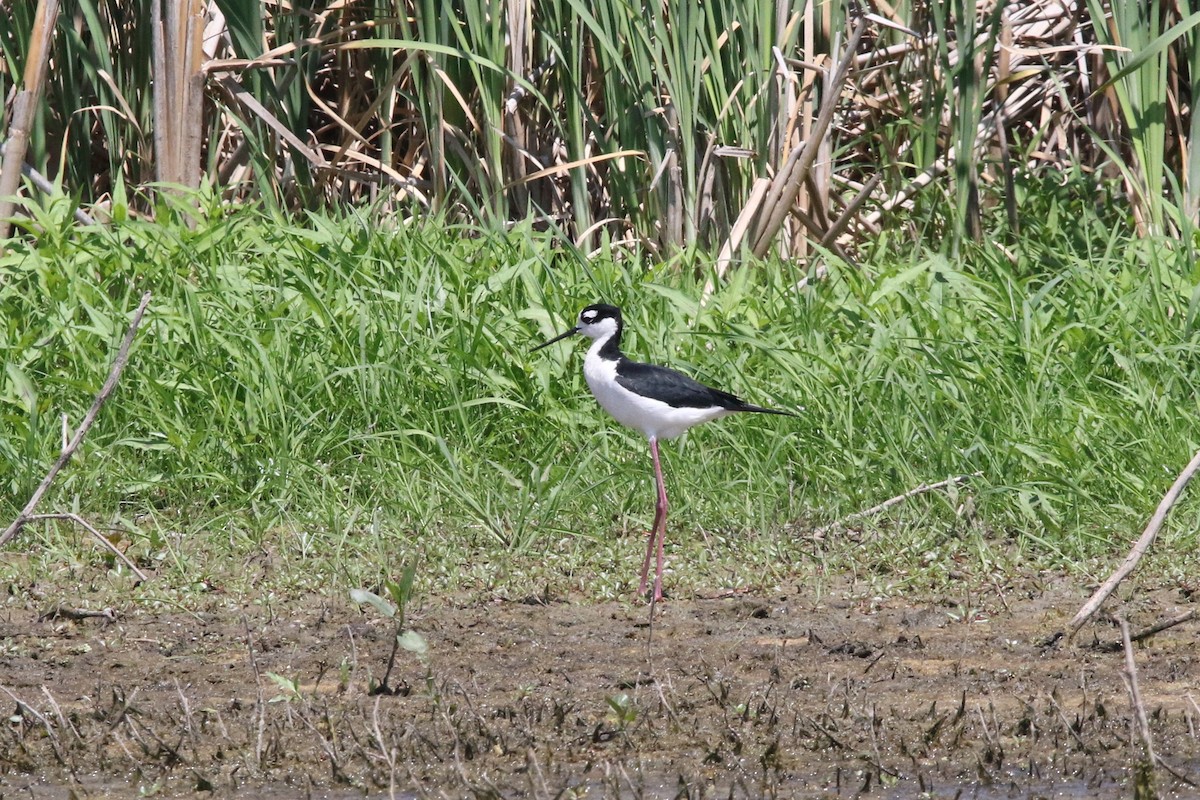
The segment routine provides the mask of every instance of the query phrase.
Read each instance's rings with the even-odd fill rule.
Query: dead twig
[[[148,577],[118,548],[87,521],[75,513],[50,513],[48,514],[31,514],[26,517],[26,522],[50,519],[61,519],[73,521],[83,527],[100,543],[123,561],[138,578],[142,582],[148,581]]]
[[[1193,619],[1196,615],[1196,610],[1192,609],[1174,617],[1152,625],[1132,635],[1132,641],[1137,642],[1150,637],[1158,633]]]
[[[1153,543],[1164,522],[1185,488],[1200,466],[1200,451],[1198,451],[1177,478],[1160,503],[1144,531],[1126,557],[1125,561],[1104,583],[1081,608],[1070,623],[1070,637],[1072,638],[1078,631],[1096,612],[1120,582],[1132,572],[1141,558]]]
[[[13,99],[6,147],[0,167],[0,241],[8,238],[15,202],[30,137],[35,128],[35,119],[46,80],[56,25],[59,14],[59,0],[39,0],[30,36],[21,87]],[[6,249],[0,243],[0,254]]]
[[[107,379],[76,432],[20,513],[0,536],[0,548],[10,542],[31,518],[34,510],[47,491],[57,475],[68,462],[82,442],[114,388],[128,360],[129,352],[138,328],[151,298],[151,294],[148,290],[143,296],[130,324]]]
[[[818,720],[813,717],[806,717],[805,720],[818,732],[829,740],[832,745],[839,749],[844,750],[848,749],[847,745],[836,737],[827,727],[821,724]]]
[[[60,729],[69,731],[73,736],[75,741],[80,744],[84,744],[84,741],[77,728],[64,714],[60,706],[47,687],[43,685],[41,689],[50,706],[55,713],[59,723]]]
[[[813,532],[813,537],[818,539],[822,538],[833,529],[846,526],[851,522],[876,515],[915,496],[939,489],[964,483],[971,479],[983,475],[982,470],[974,473],[959,475],[931,484],[923,483],[918,486],[868,509],[856,512],[830,524],[822,527]]]
[[[61,765],[66,766],[74,776],[75,771],[73,765],[67,758],[60,739],[54,726],[47,717],[19,698],[14,693],[4,686],[0,684],[0,690],[10,698],[17,706],[17,716],[24,718],[27,713],[41,723],[46,732],[50,744],[55,757]]]
[[[1117,619],[1120,626],[1125,660],[1125,670],[1122,675],[1127,687],[1133,707],[1136,728],[1142,744],[1143,760],[1138,764],[1135,774],[1134,794],[1135,800],[1143,798],[1153,799],[1158,797],[1154,784],[1154,767],[1161,767],[1177,780],[1191,787],[1196,787],[1197,783],[1170,764],[1155,752],[1144,705],[1140,693],[1136,665],[1134,660],[1132,643],[1135,638],[1130,635],[1128,622],[1119,614]]]
[[[251,631],[247,617],[243,616],[242,620],[245,633],[249,661],[253,671],[256,690],[256,702],[257,734],[254,749],[254,765],[257,770],[262,771],[264,754],[266,749],[264,742],[266,726],[265,711],[265,701],[261,681],[261,676],[253,644]]]
[[[1142,745],[1143,757],[1135,778],[1135,797],[1156,798],[1153,779],[1153,767],[1157,761],[1144,705],[1141,698],[1128,623],[1122,615],[1118,619],[1121,631],[1125,661],[1125,669],[1122,675],[1129,693],[1137,732]]]
[[[59,605],[55,605],[42,612],[38,619],[39,622],[54,619],[62,619],[81,620],[91,618],[102,618],[112,622],[116,621],[118,614],[113,608],[106,608],[99,610],[80,608],[72,608]]]
[[[396,765],[398,753],[395,747],[390,747],[382,731],[379,720],[379,713],[381,697],[376,696],[372,714],[372,733],[383,760],[388,765],[388,778],[389,782],[388,797],[392,800],[396,797]]]
[[[1081,752],[1088,754],[1092,752],[1084,740],[1081,735],[1056,699],[1053,693],[1046,693],[1051,706],[1057,714],[1066,731],[1070,733],[1075,740]]]
[[[21,174],[37,189],[49,196],[59,196],[63,193],[46,177],[24,161],[21,166]],[[73,213],[75,220],[82,225],[95,225],[97,220],[80,207],[76,207]],[[0,162],[7,153],[7,140],[0,140]]]

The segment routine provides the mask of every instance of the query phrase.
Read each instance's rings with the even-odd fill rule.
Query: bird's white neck
[[[604,361],[616,362],[621,358],[620,343],[621,331],[619,327],[613,326],[612,328],[601,333],[601,335],[595,337],[588,350],[585,361],[589,362]]]
[[[601,353],[616,334],[615,331],[604,336],[595,339],[590,346],[587,353],[586,358],[590,360],[604,358]]]

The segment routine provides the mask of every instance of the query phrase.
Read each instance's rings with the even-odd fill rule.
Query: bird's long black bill
[[[573,328],[534,348],[530,351],[531,353],[542,349],[563,339],[578,333],[578,328]]]

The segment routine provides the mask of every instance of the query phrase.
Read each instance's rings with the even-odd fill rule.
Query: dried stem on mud
[[[1155,540],[1164,522],[1185,488],[1200,467],[1200,451],[1198,451],[1177,478],[1160,503],[1144,531],[1131,549],[1122,565],[1114,572],[1083,606],[1070,623],[1070,637],[1074,636],[1078,631],[1096,612],[1121,581],[1131,573],[1141,558],[1148,550]]]
[[[959,475],[931,484],[923,483],[916,487],[870,508],[850,514],[835,522],[817,529],[812,535],[815,539],[820,539],[835,528],[847,526],[849,523],[876,515],[915,496],[951,486],[962,484],[973,478],[981,476],[983,471],[978,471],[974,473]]]
[[[0,684],[0,690],[10,698],[16,705],[16,712],[15,717],[23,717],[27,714],[40,722],[46,732],[47,740],[58,763],[65,768],[75,777],[75,767],[73,762],[68,758],[68,754],[56,731],[55,726],[48,720],[46,716],[37,711],[31,704],[25,702],[4,686]]]
[[[383,761],[388,767],[388,798],[395,798],[396,794],[397,760],[398,755],[397,749],[389,744],[380,726],[379,715],[381,697],[376,696],[371,719],[371,732],[378,748]]]
[[[11,541],[25,524],[34,518],[33,512],[62,468],[68,463],[95,421],[101,409],[113,391],[127,362],[131,346],[152,295],[148,290],[143,296],[130,324],[107,379],[79,427],[43,480],[20,513],[0,536],[0,548]],[[145,576],[138,573],[144,581]]]
[[[249,623],[247,618],[243,615],[242,620],[249,662],[254,675],[254,683],[256,691],[256,734],[254,750],[254,767],[261,773],[263,769],[264,754],[266,750],[264,743],[266,728],[265,700],[262,688],[260,671],[255,652]]]
[[[1132,641],[1137,642],[1150,637],[1158,633],[1193,619],[1197,613],[1195,609],[1192,609],[1169,619],[1154,624],[1138,632],[1132,636]]]
[[[31,514],[26,516],[25,522],[52,519],[70,520],[81,526],[86,530],[104,547],[111,551],[114,555],[122,560],[138,578],[142,582],[148,581],[148,577],[118,548],[87,521],[75,513],[50,513],[48,514]]]
[[[1139,766],[1135,780],[1135,798],[1156,798],[1157,794],[1154,788],[1153,769],[1157,760],[1145,708],[1141,698],[1129,627],[1123,616],[1118,616],[1121,631],[1125,660],[1125,669],[1122,675],[1129,693],[1136,727],[1143,751],[1142,762]]]
[[[102,609],[71,608],[59,604],[55,604],[44,611],[38,616],[38,621],[61,619],[79,620],[97,618],[103,618],[110,622],[115,622],[118,616],[116,611],[110,607]]]

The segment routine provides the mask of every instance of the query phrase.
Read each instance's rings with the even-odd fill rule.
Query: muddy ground
[[[29,587],[15,591],[0,618],[0,797],[194,796],[323,797],[810,797],[935,798],[1132,797],[1138,750],[1114,627],[1101,620],[1072,644],[1044,646],[1086,597],[1065,581],[1039,579],[978,594],[968,602],[865,597],[849,586],[820,594],[798,585],[771,594],[669,599],[651,628],[645,606],[565,601],[426,603],[409,620],[430,646],[424,659],[402,649],[389,682],[397,694],[370,696],[368,687],[382,678],[393,637],[391,623],[331,595],[241,609],[218,595],[203,613],[151,611],[132,604],[113,619],[40,616],[56,604]],[[1199,624],[1189,621],[1136,647],[1141,690],[1158,753],[1181,777],[1200,783]],[[1145,592],[1130,613],[1135,630],[1188,609],[1191,598],[1174,589]],[[1200,791],[1159,767],[1153,777],[1163,797],[1199,797]]]

